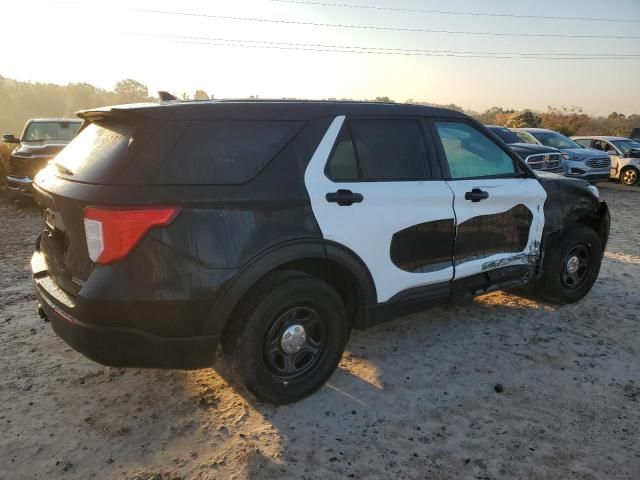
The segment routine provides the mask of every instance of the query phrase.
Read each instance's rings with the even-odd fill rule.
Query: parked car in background
[[[32,119],[27,122],[19,139],[12,134],[2,134],[3,142],[10,144],[17,144],[10,157],[8,175],[6,179],[8,192],[11,198],[18,200],[28,199],[32,198],[32,181],[36,174],[75,137],[82,123],[79,119],[57,118],[42,118],[38,119]]]
[[[610,156],[611,161],[610,178],[620,180],[623,184],[631,186],[637,184],[640,173],[640,141],[633,139],[623,137],[609,136],[577,136],[571,138],[585,148],[590,148],[605,152]]]
[[[582,180],[541,172],[536,175],[514,152],[476,121],[459,112],[422,106],[375,103],[302,101],[167,101],[157,104],[118,106],[80,112],[89,125],[35,178],[34,193],[45,214],[31,265],[42,317],[50,319],[55,332],[76,350],[103,364],[126,367],[207,368],[221,351],[230,375],[263,401],[288,404],[320,388],[338,366],[352,328],[366,328],[398,316],[506,286],[533,285],[535,295],[563,304],[576,302],[587,294],[596,280],[609,232],[610,216],[595,187]]]
[[[629,136],[629,138],[633,139],[638,140],[640,141],[640,128],[633,128],[630,133]]]
[[[537,144],[529,143],[525,143],[513,132],[506,127],[493,125],[485,125],[489,130],[495,134],[502,140],[521,158],[533,169],[546,171],[554,173],[563,173],[564,169],[561,164],[562,160],[562,154],[558,149]]]
[[[610,169],[611,161],[608,155],[600,151],[584,147],[567,137],[557,132],[551,130],[539,128],[521,128],[512,130],[523,142],[542,145],[559,149],[562,153],[563,159],[562,164],[565,171],[565,175],[584,179],[592,183],[608,179],[610,174]]]

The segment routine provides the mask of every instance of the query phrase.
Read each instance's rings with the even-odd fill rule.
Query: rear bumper
[[[16,177],[9,174],[6,178],[7,187],[7,191],[10,197],[16,199],[32,199],[33,197],[32,179],[28,177]]]
[[[220,335],[163,336],[136,328],[130,328],[122,325],[123,318],[113,319],[117,326],[94,323],[95,319],[104,314],[105,307],[87,301],[81,297],[73,297],[62,290],[42,268],[43,256],[36,250],[32,259],[33,278],[42,313],[52,324],[55,333],[75,350],[92,360],[108,366],[121,367],[186,369],[206,368],[212,366],[215,361]],[[137,308],[129,313],[135,317],[146,317],[147,311]],[[176,323],[181,324],[184,317],[188,317],[190,313],[187,309],[182,309],[182,315],[175,318]],[[148,326],[153,326],[153,320]]]
[[[57,306],[37,283],[38,299],[46,317],[50,321],[56,334],[75,350],[90,359],[104,365],[116,367],[192,369],[211,367],[214,363],[220,336],[207,336],[180,338],[166,338],[131,329],[99,327],[84,323],[76,319]]]

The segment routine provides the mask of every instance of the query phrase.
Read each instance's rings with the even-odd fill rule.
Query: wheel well
[[[222,335],[227,331],[234,322],[232,320],[238,308],[242,305],[246,298],[257,284],[268,275],[274,272],[286,270],[303,272],[321,279],[333,287],[344,302],[351,327],[361,324],[364,318],[365,313],[364,298],[355,276],[346,268],[334,261],[320,258],[307,258],[292,261],[282,264],[263,274],[242,296],[237,302],[223,328]]]
[[[294,270],[303,272],[321,279],[334,288],[341,298],[346,308],[347,313],[347,317],[350,321],[352,326],[359,323],[364,315],[364,299],[360,288],[354,275],[347,269],[336,262],[325,259],[310,258],[291,261],[280,266],[275,270]]]

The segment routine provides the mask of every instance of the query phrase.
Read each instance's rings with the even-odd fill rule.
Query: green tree
[[[525,110],[513,113],[509,116],[505,126],[512,128],[533,128],[540,127],[542,120],[541,115],[530,110]]]
[[[209,95],[203,90],[197,89],[194,95],[194,100],[209,100]]]
[[[136,80],[128,78],[130,79],[125,79],[118,82],[115,87],[115,92],[118,96],[121,103],[133,103],[146,102],[150,100],[147,86]]]

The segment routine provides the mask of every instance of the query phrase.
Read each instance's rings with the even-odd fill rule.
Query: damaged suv
[[[495,289],[529,285],[539,297],[560,303],[577,302],[596,282],[609,231],[609,213],[596,188],[581,180],[536,172],[478,122],[458,112],[424,106],[352,102],[244,101],[166,102],[157,104],[111,107],[80,112],[87,126],[35,179],[35,193],[43,210],[44,228],[37,241],[31,264],[42,316],[50,320],[56,333],[76,350],[99,363],[121,367],[200,368],[211,366],[220,352],[233,378],[262,400],[278,404],[298,400],[322,386],[338,365],[352,328],[363,329],[395,317]]]

